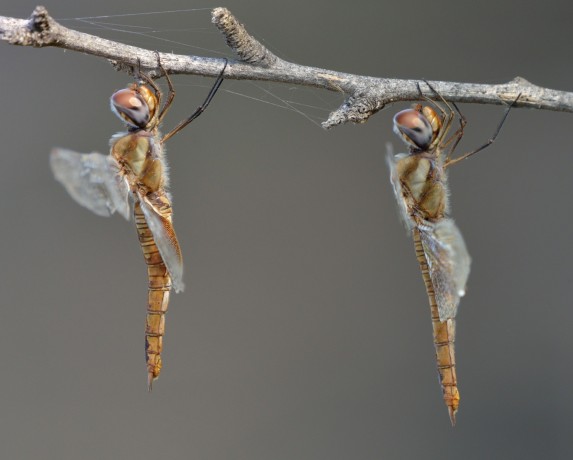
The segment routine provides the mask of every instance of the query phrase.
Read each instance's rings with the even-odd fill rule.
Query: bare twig
[[[278,58],[247,33],[243,25],[225,8],[217,8],[212,11],[214,25],[225,35],[227,43],[237,55],[239,60],[229,61],[225,74],[225,79],[258,80],[309,86],[344,93],[347,97],[341,106],[330,114],[323,127],[328,128],[347,122],[362,123],[379,110],[394,102],[418,100],[420,96],[416,80],[402,80],[361,76],[295,64]],[[10,44],[37,47],[54,46],[107,58],[119,69],[130,71],[138,65],[159,77],[156,51],[126,45],[69,29],[56,22],[43,7],[37,6],[28,20],[18,19],[0,16],[0,38]],[[514,106],[568,112],[573,112],[573,93],[538,87],[519,76],[509,82],[495,85],[431,81],[431,85],[448,100],[456,102],[492,104],[506,104],[516,99],[517,95],[522,93]],[[216,77],[224,63],[224,59],[159,53],[162,65],[170,74],[189,74]]]

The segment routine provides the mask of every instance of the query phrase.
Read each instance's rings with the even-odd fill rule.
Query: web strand
[[[57,20],[81,23],[83,29],[88,29],[105,37],[105,33],[125,35],[125,43],[134,44],[138,41],[128,37],[138,37],[146,40],[144,47],[161,51],[165,44],[170,45],[176,49],[169,49],[164,51],[177,52],[178,47],[186,50],[191,49],[207,55],[228,56],[228,52],[221,40],[219,32],[214,28],[210,26],[210,18],[203,13],[210,11],[209,7],[200,8],[128,13],[67,18],[61,18]],[[324,94],[318,90],[297,87],[291,88],[275,84],[271,90],[259,83],[249,82],[251,86],[255,89],[254,93],[242,92],[229,88],[229,84],[222,86],[221,91],[233,95],[292,112],[318,126],[340,102],[340,96],[334,102],[332,97],[324,99]],[[195,40],[201,44],[209,42],[221,46],[220,50],[193,43],[193,37],[186,41],[173,39],[174,34],[184,34],[192,35],[200,34],[201,39]],[[185,12],[191,16],[184,24],[193,22],[200,23],[200,27],[177,27],[181,21],[186,19]],[[309,96],[313,99],[319,101],[319,105],[308,104]],[[176,86],[204,86],[202,85],[187,85],[183,83]],[[296,101],[296,96],[300,96],[301,102]],[[289,96],[283,97],[288,90]],[[171,24],[169,14],[173,17]],[[157,17],[155,21],[149,17]],[[159,24],[165,24],[163,28]],[[131,19],[131,23],[126,22]],[[280,50],[277,54],[281,55]],[[140,17],[141,21],[137,22]]]

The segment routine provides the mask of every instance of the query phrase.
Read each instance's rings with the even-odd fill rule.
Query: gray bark
[[[237,60],[230,60],[224,74],[226,79],[266,81],[308,86],[344,93],[346,98],[342,105],[331,113],[322,126],[327,129],[346,122],[362,123],[379,110],[394,102],[421,100],[423,95],[436,99],[436,95],[424,81],[381,78],[356,75],[301,65],[283,60],[272,53],[248,33],[243,25],[226,8],[215,8],[212,13],[212,21],[225,37],[227,43],[237,56]],[[56,22],[44,7],[38,6],[27,20],[0,16],[0,39],[14,45],[41,47],[54,46],[108,59],[117,69],[131,72],[139,68],[159,78],[158,59],[169,74],[185,74],[217,77],[224,63],[224,59],[162,53],[119,43],[69,29]],[[430,81],[431,86],[446,100],[456,102],[506,105],[516,100],[514,107],[541,109],[568,112],[573,112],[573,93],[539,87],[519,76],[509,82],[492,85],[488,84]]]

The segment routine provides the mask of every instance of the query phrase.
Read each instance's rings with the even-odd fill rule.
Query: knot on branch
[[[524,78],[519,76],[517,76],[508,83],[513,84],[520,86],[536,86]]]
[[[5,39],[11,44],[25,46],[30,46],[39,47],[51,45],[54,41],[52,31],[56,23],[51,17],[45,7],[41,6],[37,6],[27,22],[25,27],[18,28],[5,35]]]
[[[375,113],[384,107],[384,103],[379,98],[360,96],[359,97],[351,96],[345,100],[343,104],[336,110],[330,114],[327,120],[322,123],[323,128],[328,129],[347,122],[360,123],[364,123]]]
[[[531,106],[528,104],[543,97],[544,89],[519,76],[517,76],[506,84],[498,93],[498,97],[507,104],[511,103],[516,100],[517,96],[519,95],[517,102],[521,106]]]
[[[215,8],[212,12],[212,21],[225,37],[227,45],[237,54],[242,61],[263,67],[270,67],[275,64],[278,58],[259,42],[248,33],[243,25],[239,23],[229,10],[225,8]]]
[[[127,74],[135,77],[137,68],[132,65],[123,61],[119,60],[110,60],[112,59],[108,60],[111,65],[113,69],[119,72],[123,72],[127,73]]]

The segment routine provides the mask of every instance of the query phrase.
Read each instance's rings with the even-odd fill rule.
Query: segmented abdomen
[[[457,383],[454,343],[455,341],[455,321],[452,317],[443,322],[440,321],[438,309],[433,286],[430,277],[428,264],[425,255],[420,237],[419,229],[413,228],[413,235],[416,254],[422,273],[428,297],[430,303],[434,345],[435,345],[437,365],[445,403],[448,408],[449,413],[452,424],[455,424],[455,415],[458,409],[460,398]]]
[[[140,243],[147,266],[148,274],[148,301],[145,336],[145,350],[148,375],[148,390],[152,390],[152,382],[159,376],[162,365],[161,355],[163,346],[163,338],[165,326],[165,314],[168,308],[171,285],[171,279],[148,226],[139,202],[134,204],[134,218]],[[164,217],[170,218],[170,214]]]

